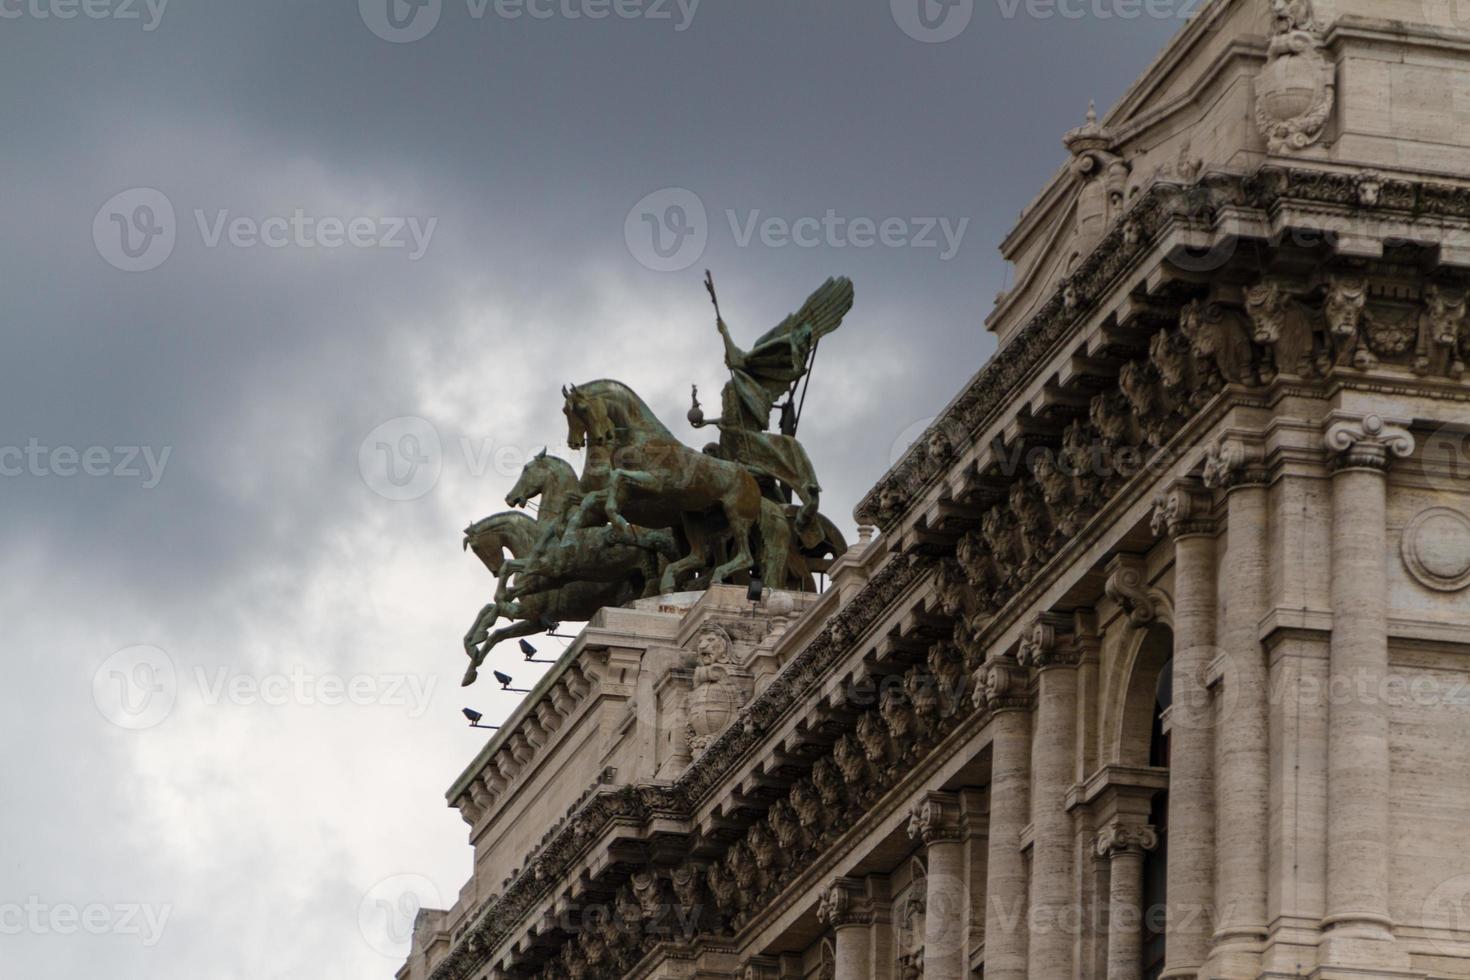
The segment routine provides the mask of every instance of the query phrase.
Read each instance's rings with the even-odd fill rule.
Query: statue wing
[[[813,329],[813,341],[838,329],[847,312],[853,307],[854,291],[852,281],[846,277],[833,277],[824,282],[806,301],[802,307],[756,341],[755,348],[788,335],[803,323],[809,323]]]

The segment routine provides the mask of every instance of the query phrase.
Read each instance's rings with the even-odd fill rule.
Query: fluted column
[[[1028,980],[1027,868],[1020,846],[1020,837],[1030,818],[1030,700],[1026,672],[1010,657],[994,658],[978,671],[976,697],[991,713],[992,760],[985,927],[985,975],[988,980]]]
[[[831,927],[835,937],[834,950],[835,980],[871,980],[870,930],[873,919],[873,910],[862,881],[857,878],[836,878],[821,897],[818,908],[818,919]]]
[[[1323,963],[1360,961],[1366,945],[1360,940],[1392,940],[1389,912],[1389,717],[1381,686],[1389,668],[1387,635],[1386,528],[1387,471],[1391,460],[1411,454],[1415,441],[1407,431],[1372,415],[1362,418],[1336,418],[1327,428],[1325,439],[1332,471],[1331,600],[1334,619],[1330,641],[1330,690],[1346,694],[1330,699],[1328,745],[1327,914],[1324,920]]]
[[[1226,613],[1220,627],[1223,662],[1223,688],[1215,751],[1217,797],[1215,927],[1209,973],[1214,976],[1254,976],[1261,968],[1261,954],[1267,934],[1269,796],[1270,790],[1268,668],[1258,632],[1269,603],[1268,513],[1268,477],[1261,449],[1238,440],[1228,440],[1212,455],[1206,483],[1226,491],[1227,511],[1226,554],[1221,570]]]
[[[1210,518],[1211,501],[1197,484],[1185,482],[1160,499],[1154,514],[1154,530],[1174,540],[1174,644],[1170,722],[1170,754],[1165,978],[1193,978],[1198,976],[1209,952],[1215,873],[1215,844],[1213,735],[1207,676],[1214,653],[1216,621],[1216,587],[1215,528]]]
[[[970,906],[965,864],[964,825],[960,799],[957,794],[929,792],[912,809],[908,830],[910,837],[924,843],[927,853],[923,964],[923,980],[962,980],[969,974],[964,962],[965,940],[968,933]]]
[[[1109,862],[1109,888],[1107,922],[1107,965],[1106,980],[1142,980],[1143,900],[1143,866],[1145,853],[1158,845],[1157,833],[1152,826],[1123,823],[1118,821],[1103,829],[1095,841],[1096,854]]]
[[[1071,977],[1074,949],[1071,930],[1078,922],[1072,819],[1064,801],[1075,780],[1077,665],[1080,659],[1078,648],[1064,632],[1070,630],[1071,619],[1064,615],[1045,614],[1033,623],[1020,647],[1019,662],[1038,672],[1038,693],[1032,751],[1033,788],[1032,821],[1034,837],[1031,878],[1029,968],[1033,977]]]

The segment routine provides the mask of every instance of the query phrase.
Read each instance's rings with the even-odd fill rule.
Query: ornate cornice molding
[[[1361,171],[1345,172],[1269,165],[1249,175],[1211,173],[1193,185],[1159,181],[1146,190],[1072,274],[1057,283],[1050,298],[935,419],[930,429],[947,434],[944,454],[929,453],[930,438],[920,437],[854,509],[860,521],[889,530],[926,496],[964,447],[980,440],[1012,401],[1017,389],[1051,358],[1059,343],[1085,320],[1121,275],[1148,254],[1175,225],[1211,228],[1222,213],[1244,210],[1268,213],[1286,206],[1352,212],[1369,225],[1416,220],[1470,222],[1470,187],[1425,181],[1409,181]],[[1364,322],[1348,308],[1356,302],[1354,283],[1337,288],[1338,299],[1328,314],[1329,331],[1359,328],[1357,339],[1338,335],[1343,363],[1361,369],[1370,369],[1380,356],[1411,356],[1419,324],[1404,328],[1393,322]],[[1459,335],[1463,351],[1470,330]]]

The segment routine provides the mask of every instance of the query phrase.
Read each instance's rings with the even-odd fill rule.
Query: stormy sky
[[[853,505],[922,425],[995,350],[982,322],[1007,274],[995,248],[1021,208],[1064,161],[1060,135],[1080,122],[1091,97],[1105,110],[1184,21],[1138,15],[1138,5],[1018,0],[847,0],[391,0],[0,0],[0,157],[6,230],[0,241],[4,385],[0,385],[0,590],[6,684],[0,798],[0,976],[60,980],[388,978],[401,962],[403,919],[415,900],[448,905],[470,870],[465,828],[441,794],[484,740],[458,714],[468,704],[495,720],[513,708],[515,695],[460,687],[462,635],[494,583],[459,546],[463,526],[497,510],[526,457],[546,446],[567,457],[559,385],[609,376],[630,383],[687,442],[706,441],[683,421],[693,383],[713,407],[725,369],[702,274],[711,267],[735,337],[749,343],[831,274],[856,280],[856,308],[821,348],[801,430],[825,489],[824,510],[849,529]]]

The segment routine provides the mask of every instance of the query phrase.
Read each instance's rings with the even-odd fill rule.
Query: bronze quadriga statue
[[[801,308],[745,351],[736,345],[716,305],[716,316],[730,378],[722,393],[722,417],[705,420],[696,395],[688,419],[697,428],[717,426],[721,439],[699,451],[682,443],[630,387],[612,379],[562,387],[569,448],[586,451],[580,478],[568,463],[542,452],[528,463],[505,502],[516,509],[541,499],[535,519],[518,509],[486,517],[465,530],[465,543],[498,579],[495,599],[484,607],[463,641],[471,663],[462,683],[471,685],[483,660],[500,641],[552,629],[562,621],[586,621],[601,607],[624,604],[637,598],[754,579],[771,588],[814,590],[817,576],[847,549],[842,533],[817,510],[821,490],[808,455],[795,436],[806,394],[801,382],[808,377],[820,339],[837,328],[853,303],[851,280],[836,277],[823,284]],[[768,431],[772,412],[778,412],[779,432]],[[511,624],[491,632],[502,617]],[[714,301],[713,281],[705,280]]]

